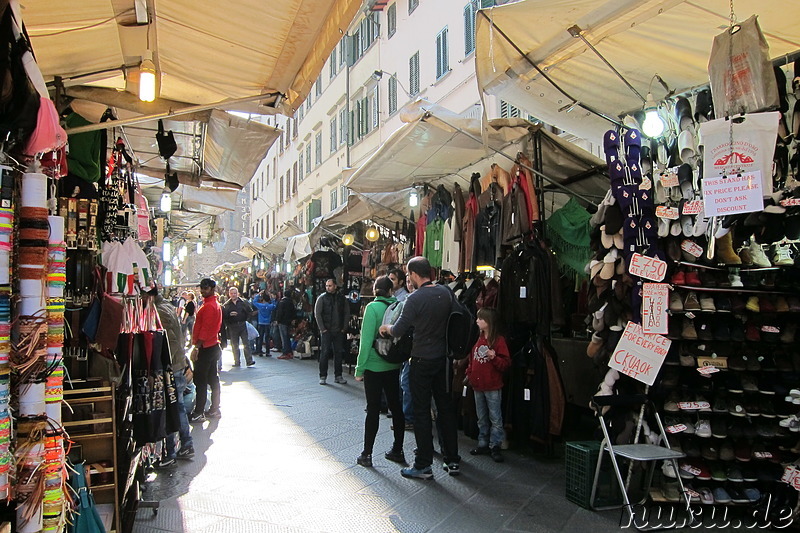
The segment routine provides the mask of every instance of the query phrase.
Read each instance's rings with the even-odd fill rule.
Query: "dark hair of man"
[[[213,280],[209,278],[205,278],[200,281],[200,287],[208,287],[215,288],[217,283]]]
[[[337,283],[335,279],[333,278],[329,278],[326,280],[326,284],[329,281],[333,283],[335,285],[337,285]]]
[[[429,260],[422,256],[416,256],[408,261],[407,266],[409,273],[415,273],[424,279],[431,279],[431,266]]]
[[[405,273],[402,269],[397,268],[389,270],[388,274],[394,274],[401,286],[405,285],[406,279],[406,275]]]
[[[390,296],[393,285],[392,281],[385,275],[381,275],[376,279],[374,284],[375,290],[375,295],[378,296],[386,297]]]

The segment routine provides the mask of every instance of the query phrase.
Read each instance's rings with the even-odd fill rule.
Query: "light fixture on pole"
[[[203,250],[203,245],[202,241],[198,241],[196,244],[196,252],[198,255],[202,254]]]
[[[152,52],[148,49],[144,56],[142,56],[142,61],[139,68],[139,100],[146,102],[151,102],[155,100],[156,96],[156,79],[157,73],[155,65],[152,59]]]
[[[180,260],[184,260],[188,255],[188,250],[185,244],[179,250],[179,256]]]
[[[642,124],[642,133],[649,138],[655,138],[661,136],[666,128],[663,120],[659,114],[658,106],[653,97],[652,93],[648,93],[647,96],[645,106],[644,105],[645,118]]]
[[[354,235],[351,233],[345,233],[342,237],[342,243],[346,246],[351,246],[354,242]]]
[[[172,273],[171,269],[167,268],[164,272],[164,286],[171,286],[172,284]]]
[[[163,212],[170,212],[171,210],[172,202],[171,193],[167,187],[163,191],[160,201],[160,210]]]
[[[171,258],[171,241],[168,237],[163,240],[162,251],[162,259],[165,261],[169,261]]]

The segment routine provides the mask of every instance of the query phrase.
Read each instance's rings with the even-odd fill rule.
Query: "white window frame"
[[[323,135],[322,131],[318,131],[315,135],[315,168],[322,164],[323,158]]]
[[[436,80],[440,79],[450,71],[449,60],[448,28],[447,26],[446,26],[437,34],[436,41]]]
[[[387,8],[387,38],[391,38],[395,34],[397,30],[397,24],[396,3],[394,3]]]
[[[332,154],[336,152],[338,148],[338,139],[337,141],[338,130],[337,117],[334,113],[330,121],[330,153]]]
[[[409,90],[411,97],[420,93],[420,80],[419,57],[419,50],[409,58]]]
[[[388,109],[389,115],[393,115],[397,110],[398,105],[397,92],[398,82],[396,74],[393,74],[388,81]]]

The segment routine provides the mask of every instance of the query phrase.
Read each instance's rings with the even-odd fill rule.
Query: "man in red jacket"
[[[194,347],[191,353],[191,359],[194,363],[194,382],[196,386],[196,398],[195,409],[189,418],[190,422],[202,422],[208,418],[220,418],[220,383],[217,368],[217,364],[221,356],[221,350],[219,342],[219,334],[222,322],[222,312],[215,291],[216,284],[214,280],[207,278],[200,281],[200,292],[203,298],[203,304],[196,313],[195,323],[192,334],[192,343]],[[204,413],[207,394],[207,388],[210,384],[211,390],[211,405],[209,411]]]

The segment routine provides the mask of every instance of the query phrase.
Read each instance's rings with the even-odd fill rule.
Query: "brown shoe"
[[[279,359],[286,360],[290,359],[293,359],[293,354],[284,354],[276,358]]]
[[[742,264],[742,259],[737,255],[732,246],[732,233],[728,232],[724,237],[716,238],[715,247],[715,258],[718,263],[722,263],[728,265],[737,265]]]

